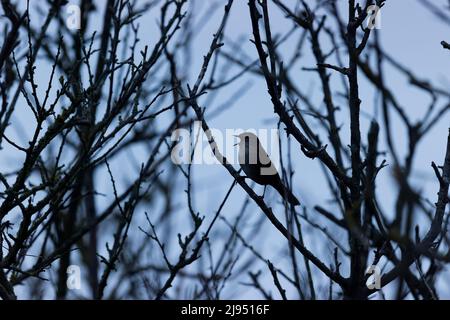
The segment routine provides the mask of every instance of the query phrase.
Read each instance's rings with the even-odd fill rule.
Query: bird
[[[300,205],[299,201],[289,189],[285,187],[278,173],[269,156],[261,144],[257,136],[250,132],[245,132],[235,136],[241,140],[234,145],[239,145],[238,155],[239,163],[247,178],[249,178],[259,184],[264,186],[263,198],[268,184],[278,191],[279,194],[287,201],[294,206]]]

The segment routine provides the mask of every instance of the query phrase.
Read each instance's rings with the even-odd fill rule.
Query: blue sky
[[[381,29],[373,31],[379,33],[383,48],[402,64],[411,68],[416,75],[445,90],[449,90],[450,51],[441,49],[440,41],[445,40],[450,41],[449,27],[423,8],[418,0],[408,0],[400,1],[388,0],[381,12]],[[276,128],[277,124],[264,81],[252,75],[245,75],[231,85],[220,91],[212,104],[208,103],[208,96],[200,98],[200,104],[207,109],[206,119],[211,127],[221,130],[242,128],[269,129]],[[442,163],[450,118],[448,112],[419,145],[414,165],[416,172],[413,176],[414,184],[421,189],[422,194],[434,202],[436,198],[437,186],[431,166],[431,161]],[[294,142],[292,151],[295,173],[293,180],[294,192],[309,210],[316,204],[326,205],[328,200],[327,185],[317,161],[306,158]],[[195,207],[208,218],[212,216],[232,182],[232,177],[219,165],[194,165]],[[247,1],[235,0],[226,30],[223,51],[233,52],[231,45],[233,41],[243,41],[242,49],[251,61],[257,57],[254,46],[249,40],[252,36]],[[430,101],[429,97],[416,89],[412,89],[405,77],[391,68],[386,68],[385,77],[388,85],[398,96],[400,102],[411,119],[420,120],[424,115]],[[190,64],[182,67],[190,68],[190,84],[194,83],[212,38],[218,27],[222,13],[222,3],[219,10],[209,11],[205,0],[197,9],[200,15],[213,14],[194,39],[195,54]],[[309,94],[317,105],[321,105],[320,82],[317,73],[302,70],[303,67],[315,67],[315,61],[307,44],[304,56],[297,63],[288,67],[299,87]],[[281,258],[285,241],[269,223],[263,223],[262,227],[267,237],[254,244],[261,248],[267,257],[283,266],[286,261]],[[373,111],[377,108],[373,89],[360,73],[360,88],[361,108],[365,115],[362,119],[362,136],[365,142],[370,122],[375,115]],[[393,208],[397,190],[393,185],[389,166],[381,171],[377,191],[385,209]],[[141,45],[153,44],[158,35],[155,18],[158,12],[143,15],[140,21],[140,31]],[[284,34],[294,26],[276,7],[270,6],[273,34]],[[308,233],[305,240],[308,247],[325,259],[329,259],[333,247],[324,245],[316,233]],[[235,188],[223,212],[231,219],[237,214],[246,195],[243,190]],[[32,119],[25,109],[15,114],[11,135],[26,136],[28,130],[27,123]],[[338,116],[338,123],[343,124],[342,135],[344,144],[349,143],[349,122],[344,99],[335,99],[342,110]],[[218,108],[240,89],[250,86],[234,105],[214,118],[208,118],[209,114]],[[294,53],[300,34],[299,30],[278,49],[287,61]],[[395,142],[404,153],[408,149],[405,128],[400,126],[398,121],[394,121]],[[112,170],[120,173],[123,182],[127,181],[127,175],[136,170],[129,161],[116,161],[112,166]],[[0,160],[1,168],[9,168],[19,163],[20,156],[12,155]],[[243,233],[251,232],[252,226],[251,222],[259,219],[260,211],[252,204],[248,214],[255,215],[244,228]],[[38,82],[47,83],[49,66],[42,64],[37,69]],[[97,182],[105,192],[110,189],[109,180],[103,171],[97,175]],[[334,94],[341,89],[339,74],[332,74],[332,83]],[[282,219],[283,214],[276,196],[271,192],[271,203]],[[228,76],[236,74],[240,69],[224,64],[220,72],[228,72]],[[145,153],[137,149],[133,155],[137,162],[145,160]],[[185,202],[184,180],[180,178],[180,203]],[[239,298],[255,297],[241,288],[235,290],[241,292]],[[340,4],[345,17],[346,1],[342,0]],[[96,1],[99,8],[104,6],[105,0]],[[329,42],[323,38],[324,48],[330,48]],[[95,30],[100,19],[91,26],[91,31]],[[322,141],[327,141],[326,133],[321,132]],[[432,2],[444,6],[446,0]],[[233,297],[234,290],[230,288],[228,297]],[[257,193],[262,193],[262,188],[256,187]],[[381,148],[386,148],[383,138]],[[38,2],[31,0],[32,7]],[[184,228],[180,222],[179,231]],[[316,1],[306,1],[312,5]],[[221,230],[223,224],[216,227]],[[224,0],[210,2],[220,3]]]

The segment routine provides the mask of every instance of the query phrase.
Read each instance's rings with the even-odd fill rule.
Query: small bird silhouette
[[[254,133],[246,132],[235,136],[241,140],[234,145],[239,145],[239,154],[238,156],[240,165],[247,177],[259,184],[264,185],[263,197],[267,185],[270,185],[277,190],[282,197],[294,206],[299,205],[300,204],[298,200],[289,189],[285,187],[277,171],[270,158],[262,146],[258,138]]]

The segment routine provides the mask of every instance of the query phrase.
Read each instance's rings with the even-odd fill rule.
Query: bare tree
[[[5,299],[28,298],[163,299],[177,298],[216,299],[245,296],[229,284],[236,283],[263,299],[368,299],[374,297],[436,299],[449,294],[438,290],[437,281],[450,277],[444,268],[450,260],[449,232],[450,132],[438,132],[448,141],[438,147],[443,158],[435,160],[427,170],[435,175],[436,199],[427,199],[412,181],[415,172],[414,159],[421,157],[419,145],[440,121],[449,124],[450,93],[401,63],[381,43],[379,32],[370,25],[379,10],[389,10],[389,0],[312,1],[248,0],[244,17],[250,29],[245,41],[226,30],[238,1],[156,0],[105,0],[102,4],[89,0],[80,0],[75,7],[66,0],[48,0],[42,8],[31,2],[2,0],[2,38],[0,56],[0,141],[2,160],[0,174],[0,298]],[[294,207],[286,202],[272,203],[270,198],[258,196],[254,186],[227,157],[212,129],[213,118],[229,111],[249,90],[248,80],[261,82],[260,92],[273,109],[272,117],[280,134],[281,177],[295,194],[296,167],[303,158],[317,165],[317,175],[328,187],[317,203]],[[180,137],[177,129],[189,130],[192,137],[188,159],[193,160],[195,147],[205,134],[210,149],[222,167],[221,191],[204,213],[196,205],[200,188],[208,182],[194,178],[205,167],[173,162],[172,156]],[[391,82],[388,86],[389,73],[394,70],[407,77],[411,87],[431,99],[421,120],[414,121]],[[319,81],[315,101],[295,67],[309,53],[315,65],[303,68]],[[397,191],[394,208],[386,206],[379,176],[391,174]],[[83,290],[70,290],[70,266],[82,268]],[[215,28],[208,45],[198,46],[196,37],[207,24]],[[448,23],[450,14],[425,0],[423,8]],[[260,244],[266,237],[266,229],[280,248],[275,254]],[[398,146],[396,130],[406,131],[407,153]],[[67,10],[71,5],[75,12],[76,31],[68,21]],[[295,53],[290,57],[282,45],[296,40]],[[275,23],[291,27],[285,35],[273,31]],[[372,90],[378,99],[373,103],[361,91],[362,87]],[[141,29],[143,19],[152,20],[151,31]],[[443,39],[440,50],[448,50],[450,45]],[[193,129],[195,121],[201,123],[201,133]],[[375,105],[373,114],[368,111],[368,104]],[[361,120],[369,116],[369,127]],[[238,204],[233,194],[242,195]],[[245,50],[250,38],[251,50]]]

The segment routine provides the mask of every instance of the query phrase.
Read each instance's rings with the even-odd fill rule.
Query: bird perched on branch
[[[249,178],[259,184],[264,185],[264,195],[267,185],[270,185],[277,190],[280,195],[288,202],[295,206],[300,204],[298,200],[289,189],[285,187],[277,171],[270,158],[262,146],[258,138],[254,133],[246,132],[235,136],[241,140],[234,145],[239,145],[239,163],[247,178]]]

